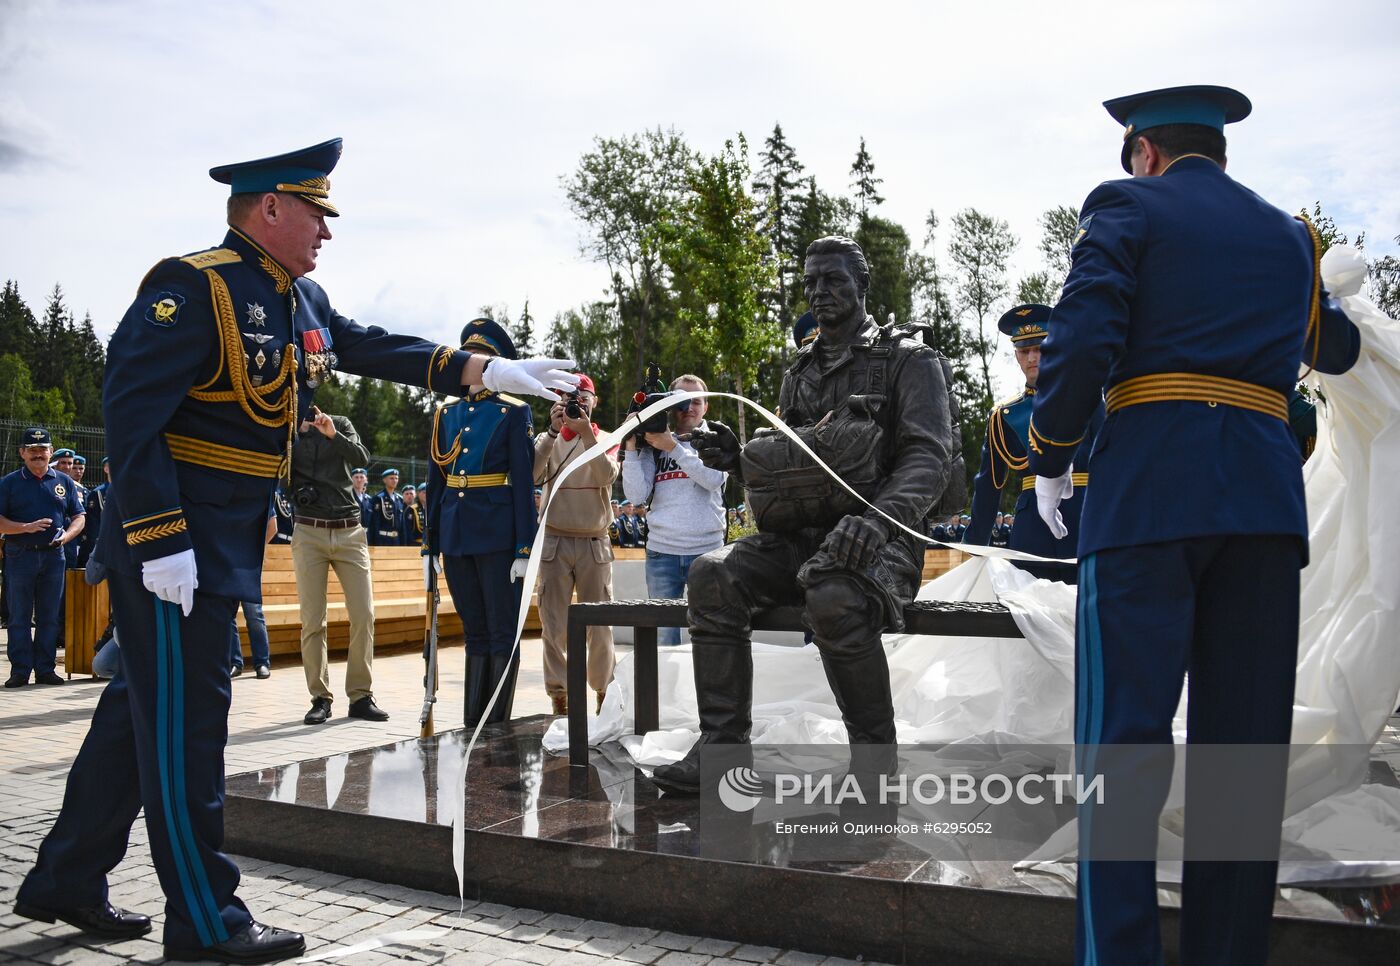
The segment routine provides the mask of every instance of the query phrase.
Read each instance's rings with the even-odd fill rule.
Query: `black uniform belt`
[[[1105,396],[1106,412],[1111,413],[1129,406],[1162,401],[1191,401],[1204,402],[1213,407],[1221,404],[1254,411],[1288,422],[1288,402],[1284,394],[1268,388],[1229,378],[1190,373],[1159,373],[1129,379],[1111,388]]]
[[[170,449],[172,458],[178,461],[266,479],[275,479],[284,475],[285,455],[263,453],[220,444],[167,432],[164,436]]]
[[[1072,474],[1072,483],[1075,488],[1086,487],[1088,484],[1089,473],[1085,472],[1077,472]],[[1028,474],[1022,477],[1021,486],[1021,491],[1024,492],[1034,489],[1037,476],[1033,474]]]
[[[338,519],[330,520],[313,518],[301,516],[297,516],[293,519],[296,525],[327,529],[347,529],[360,525],[360,520],[356,518]]]
[[[63,546],[56,544],[16,544],[9,540],[4,540],[4,552],[8,554],[16,554],[22,552],[32,551],[36,552],[40,551],[63,550]]]
[[[503,486],[509,485],[509,476],[505,473],[475,475],[463,474],[448,474],[446,478],[446,487],[451,488],[473,488]]]

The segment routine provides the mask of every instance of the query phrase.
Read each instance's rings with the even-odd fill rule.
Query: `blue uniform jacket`
[[[104,509],[109,484],[105,482],[88,489],[84,505],[87,517],[83,533],[80,538],[79,566],[85,566],[93,550],[100,532],[102,513]]]
[[[995,406],[989,419],[978,472],[974,480],[971,519],[967,529],[965,543],[987,546],[991,541],[1002,490],[1013,475],[1019,477],[1015,485],[1021,488],[1023,480],[1034,480],[1027,471],[1029,450],[1027,436],[1036,389],[1028,386],[1019,395]],[[1060,504],[1062,518],[1069,532],[1065,538],[1055,539],[1039,515],[1033,488],[1022,488],[1015,505],[1015,527],[1001,537],[1005,545],[1011,549],[1051,558],[1073,558],[1076,553],[1080,513],[1087,480],[1076,478],[1073,496]],[[1091,441],[1105,418],[1101,402],[1093,415],[1085,440],[1076,450],[1073,466],[1075,473],[1087,475]]]
[[[1068,469],[1103,395],[1124,380],[1153,373],[1184,372],[1236,379],[1288,396],[1295,385],[1301,360],[1313,364],[1314,343],[1304,346],[1315,277],[1314,248],[1307,228],[1226,175],[1212,160],[1188,154],[1171,164],[1163,175],[1105,182],[1085,200],[1070,272],[1047,329],[1031,426],[1030,471],[1058,477]],[[1103,549],[1212,535],[1292,534],[1306,540],[1306,514],[1298,449],[1286,421],[1267,414],[1222,403],[1165,401],[1129,406],[1108,415],[1094,441],[1077,551],[1081,557]],[[1359,333],[1318,282],[1317,369],[1331,374],[1349,369],[1359,353]]]
[[[465,556],[510,551],[516,559],[528,558],[537,530],[533,483],[534,456],[531,408],[526,403],[509,395],[482,392],[438,407],[434,420],[429,487],[428,537],[430,552],[456,556]]]
[[[36,478],[27,467],[24,466],[0,479],[0,515],[16,523],[28,523],[35,520],[47,518],[52,521],[48,528],[34,533],[12,534],[5,535],[5,542],[11,546],[45,547],[53,545],[73,518],[86,512],[78,497],[78,485],[66,474],[49,467],[43,477]]]
[[[119,572],[139,577],[141,562],[192,548],[196,556],[200,592],[258,602],[268,504],[299,413],[308,409],[321,363],[348,372],[446,392],[458,391],[468,352],[357,323],[334,311],[324,290],[307,278],[296,279],[250,239],[231,229],[220,248],[162,261],[147,276],[109,343],[104,384],[104,412],[114,480],[98,551],[100,561]]]
[[[369,524],[367,528],[367,543],[372,546],[408,546],[408,531],[407,508],[402,498],[397,492],[390,494],[384,489],[369,499]]]

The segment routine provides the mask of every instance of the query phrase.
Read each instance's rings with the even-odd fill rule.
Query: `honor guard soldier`
[[[442,570],[463,625],[467,655],[464,723],[470,727],[480,722],[490,698],[503,677],[507,680],[487,723],[503,722],[509,718],[518,660],[511,660],[527,562],[537,529],[532,478],[534,457],[531,409],[524,401],[472,385],[464,397],[437,407],[432,432],[428,530],[429,554],[442,554]],[[460,342],[465,349],[516,359],[516,349],[506,331],[491,319],[475,319],[464,328]]]
[[[38,684],[61,685],[65,681],[54,671],[63,597],[66,548],[83,532],[86,517],[70,475],[50,466],[51,438],[47,430],[32,427],[24,431],[18,451],[24,466],[0,479],[0,533],[4,534],[5,577],[9,610],[7,651],[11,669],[5,688],[25,687],[32,672]]]
[[[1102,405],[1096,409],[1082,443],[1075,452],[1073,477],[1074,495],[1059,506],[1068,534],[1058,540],[1039,517],[1034,493],[1035,477],[1027,472],[1029,450],[1027,436],[1039,372],[1041,344],[1045,341],[1052,308],[1039,304],[1023,304],[1004,312],[998,323],[999,330],[1009,337],[1026,383],[1020,394],[994,406],[988,421],[979,470],[973,482],[972,512],[963,541],[975,545],[996,544],[997,512],[1003,489],[1013,475],[1020,475],[1019,494],[1015,508],[1017,526],[1003,535],[1010,549],[1047,557],[1069,559],[1075,557],[1080,510],[1088,476],[1089,449],[1103,419]],[[1017,566],[1039,577],[1073,583],[1077,576],[1073,564],[1042,564],[1017,562]]]
[[[94,547],[100,532],[101,518],[110,484],[110,458],[104,455],[100,461],[104,481],[88,489],[85,504],[87,518],[80,541],[79,566],[85,567]]]
[[[224,759],[231,689],[226,642],[238,602],[259,600],[269,502],[276,481],[288,473],[291,442],[315,388],[334,369],[449,393],[471,383],[537,394],[576,386],[554,359],[510,363],[359,324],[336,312],[322,288],[307,278],[329,233],[329,175],[341,153],[337,139],[286,155],[214,168],[213,179],[231,185],[227,233],[219,247],[161,261],[147,275],[108,345],[102,401],[114,476],[95,557],[106,567],[121,645],[121,671],[106,687],[68,777],[63,807],[16,896],[15,914],[48,923],[60,919],[98,937],[130,938],[150,931],[150,918],[117,910],[107,900],[107,874],[125,853],[132,823],[144,806],[154,868],[165,896],[164,958],[257,964],[298,954],[305,948],[301,935],[255,923],[237,893],[239,870],[222,851]],[[50,492],[47,523],[26,522],[26,540],[50,541],[58,515]]]
[[[405,525],[406,545],[415,546],[421,546],[423,541],[425,518],[422,508],[419,504],[416,487],[412,484],[408,484],[402,491],[402,497],[405,508]]]
[[[69,473],[74,482],[75,488],[80,504],[86,510],[89,488],[83,483],[87,461],[82,455],[74,453],[72,460],[72,467]],[[81,536],[66,546],[65,551],[68,569],[74,569],[84,567],[83,540]],[[84,533],[88,530],[85,524]]]
[[[353,494],[360,508],[361,518],[361,524],[368,532],[370,524],[370,516],[372,504],[372,499],[367,492],[367,483],[368,477],[367,470],[361,466],[352,469],[351,477]]]
[[[622,500],[619,505],[619,515],[616,522],[618,527],[619,535],[618,545],[623,548],[637,548],[639,544],[635,518],[633,514],[631,500]]]
[[[1307,561],[1307,522],[1299,450],[1290,431],[1288,401],[1302,363],[1329,374],[1347,371],[1359,356],[1360,333],[1328,297],[1320,278],[1321,241],[1310,224],[1280,211],[1226,174],[1224,125],[1250,113],[1248,98],[1227,88],[1196,85],[1108,100],[1104,107],[1126,128],[1120,162],[1133,178],[1102,183],[1085,200],[1064,291],[1051,316],[1029,431],[1029,462],[1042,515],[1057,536],[1066,532],[1055,506],[1073,492],[1071,474],[1103,395],[1107,415],[1093,446],[1078,543],[1076,758],[1087,782],[1100,775],[1106,795],[1080,807],[1077,953],[1080,964],[1162,961],[1154,861],[1104,859],[1106,825],[1152,853],[1172,768],[1116,768],[1128,745],[1169,747],[1184,676],[1189,675],[1186,862],[1183,871],[1180,958],[1183,963],[1263,964],[1268,956],[1294,690],[1299,611],[1299,570]],[[1191,770],[1193,746],[1249,744],[1251,770],[1219,768],[1208,786]],[[1224,857],[1198,844],[1204,836],[1231,844]],[[1135,800],[1146,806],[1128,816],[1114,802]]]
[[[371,499],[369,537],[368,542],[369,546],[402,546],[407,544],[407,514],[403,498],[396,491],[400,473],[396,468],[387,468],[381,474],[383,489]]]

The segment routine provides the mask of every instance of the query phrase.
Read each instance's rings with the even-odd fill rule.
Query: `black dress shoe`
[[[54,671],[37,673],[35,677],[36,683],[47,685],[61,685],[65,684],[65,680]]]
[[[105,902],[96,906],[71,909],[49,910],[18,901],[14,908],[15,914],[29,919],[52,924],[57,919],[76,927],[87,934],[114,939],[126,939],[143,935],[152,929],[149,916],[122,911]]]
[[[235,678],[239,676],[243,673],[243,669],[242,665],[230,665],[230,678]]]
[[[256,665],[256,677],[261,680],[270,678],[271,674],[270,667],[266,665]]]
[[[251,921],[248,926],[221,943],[207,947],[184,949],[167,945],[163,948],[166,960],[185,961],[209,960],[236,964],[255,964],[275,961],[300,955],[306,950],[303,934],[280,929]]]
[[[3,687],[10,688],[17,688],[26,686],[28,683],[28,674],[22,676],[17,672],[13,672],[5,682]]]
[[[331,700],[323,697],[312,698],[312,706],[304,718],[304,723],[308,725],[315,725],[325,723],[331,716]]]
[[[349,716],[371,721],[381,722],[389,719],[389,714],[378,707],[375,703],[372,695],[367,695],[352,702],[349,707],[347,712]]]

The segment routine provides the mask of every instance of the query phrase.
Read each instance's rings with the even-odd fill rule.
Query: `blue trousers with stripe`
[[[52,910],[89,906],[107,899],[106,874],[122,860],[137,813],[144,806],[153,862],[166,898],[164,940],[167,945],[190,949],[219,943],[251,921],[248,911],[235,894],[240,872],[223,852],[224,755],[231,692],[228,671],[228,629],[238,602],[197,592],[190,617],[145,590],[139,578],[113,572],[109,576],[111,599],[122,650],[121,668],[100,697],[89,731],[69,773],[62,809],[18,895],[20,901]]]
[[[1268,745],[1235,788],[1216,774],[1209,783],[1195,780],[1188,751],[1186,778],[1186,861],[1183,873],[1180,960],[1185,966],[1265,964],[1277,873],[1277,861],[1191,861],[1193,836],[1220,836],[1219,822],[1240,822],[1257,841],[1261,828],[1276,848],[1282,817],[1296,665],[1302,544],[1292,536],[1221,536],[1099,551],[1080,560],[1076,641],[1076,739],[1080,772],[1105,776],[1105,804],[1080,806],[1076,961],[1084,966],[1162,963],[1155,861],[1094,860],[1111,833],[1120,844],[1125,834],[1153,855],[1157,821],[1171,781],[1171,756],[1120,755],[1111,745],[1171,745],[1171,725],[1185,678],[1189,673],[1188,744]],[[1110,811],[1126,767],[1131,767],[1129,808]]]

